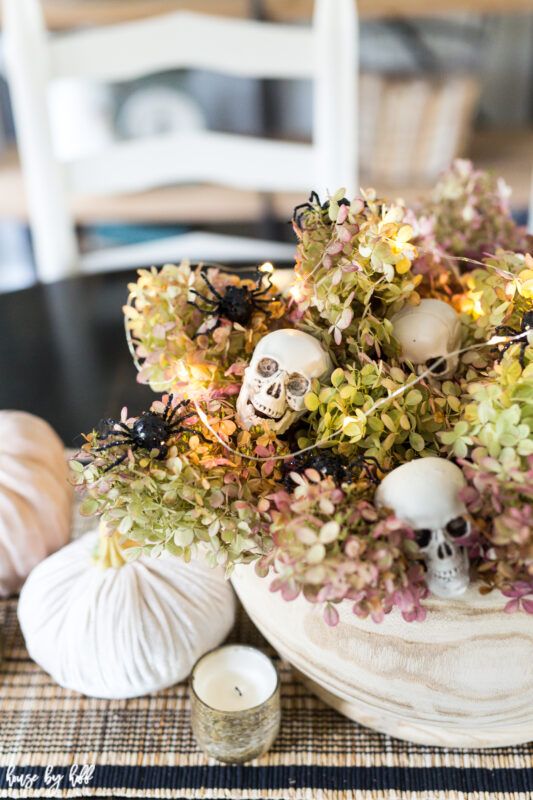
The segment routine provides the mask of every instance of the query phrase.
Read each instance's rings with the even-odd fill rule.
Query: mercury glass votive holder
[[[280,702],[280,682],[277,670],[272,661],[258,649],[245,645],[225,645],[207,653],[198,660],[193,668],[190,680],[191,722],[193,733],[199,745],[204,752],[220,761],[228,763],[242,763],[263,755],[270,749],[279,732],[281,715]]]

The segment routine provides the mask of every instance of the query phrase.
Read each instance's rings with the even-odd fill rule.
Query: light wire
[[[449,358],[486,347],[502,343],[510,343],[522,339],[528,335],[528,330],[511,337],[493,336],[489,340],[458,349],[438,358],[432,365],[407,383],[403,385],[386,397],[378,400],[366,411],[361,411],[358,417],[346,417],[343,423],[343,428],[351,422],[360,422],[366,419],[377,409],[405,392],[429,376],[436,377],[435,367]],[[196,399],[192,399],[196,412],[201,422],[211,434],[228,452],[248,460],[258,462],[266,462],[274,460],[286,460],[314,449],[330,441],[341,434],[343,429],[338,430],[311,445],[285,455],[273,455],[265,457],[261,457],[248,454],[233,448],[217,433],[210,424],[206,414],[199,406]],[[128,324],[128,319],[125,315],[124,322],[127,342],[129,350],[136,368],[139,372],[142,367],[136,354]],[[160,382],[148,382],[151,387],[161,385],[168,390],[170,381]],[[131,307],[133,292],[129,294],[127,304]]]
[[[258,462],[263,462],[275,460],[285,460],[296,456],[314,449],[342,434],[344,428],[352,422],[360,422],[366,419],[378,408],[395,398],[400,396],[407,390],[416,385],[429,376],[435,377],[434,368],[449,358],[488,346],[505,342],[509,343],[527,337],[528,330],[511,337],[496,336],[486,341],[455,350],[441,357],[432,364],[432,368],[428,368],[407,383],[403,385],[389,395],[377,401],[366,411],[361,411],[358,417],[346,417],[341,428],[311,445],[285,455],[274,455],[266,457],[253,456],[234,449],[225,442],[211,426],[204,411],[198,407],[197,401],[193,399],[193,403],[200,420],[209,431],[226,450],[237,456]]]

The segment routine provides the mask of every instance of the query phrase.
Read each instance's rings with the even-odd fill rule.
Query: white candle
[[[252,647],[244,645],[226,645],[201,657],[193,669],[191,677],[191,725],[197,741],[204,751],[215,758],[228,763],[242,763],[262,755],[271,747],[278,734],[280,725],[280,687],[278,674],[271,660],[260,651]]]
[[[268,657],[258,650],[244,645],[229,645],[209,653],[200,660],[193,673],[192,680],[193,689],[201,701],[212,708],[221,711],[238,711],[251,709],[264,703],[276,690],[278,679],[276,669]]]

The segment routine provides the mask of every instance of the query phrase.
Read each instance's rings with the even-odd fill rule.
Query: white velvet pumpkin
[[[70,539],[72,490],[68,482],[68,471],[63,444],[51,427],[43,420],[28,413],[16,411],[0,411],[0,596],[4,597],[17,592],[31,570],[48,555],[63,546]]]
[[[226,636],[234,623],[235,601],[231,585],[224,580],[222,571],[211,569],[200,561],[183,562],[176,558],[142,558],[119,567],[101,568],[93,563],[91,556],[98,541],[98,531],[92,531],[36,566],[24,586],[19,601],[19,620],[30,656],[62,686],[95,697],[120,699],[144,695],[175,684],[188,676],[194,663],[203,653],[217,646]]]

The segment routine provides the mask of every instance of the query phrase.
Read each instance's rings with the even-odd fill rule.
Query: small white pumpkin
[[[68,481],[68,471],[63,443],[49,425],[43,420],[26,412],[0,410],[0,596],[5,597],[18,591],[29,573],[39,562],[68,542],[70,536],[72,491]]]
[[[200,656],[220,643],[230,631],[234,622],[235,600],[231,585],[224,580],[222,571],[210,569],[201,561],[186,563],[174,558],[141,558],[127,563],[115,537],[100,536],[99,558],[96,562],[92,557],[99,535],[98,531],[93,531],[65,547],[35,568],[22,589],[18,610],[19,620],[30,656],[62,686],[95,697],[117,699],[140,696],[165,688],[185,679]]]

